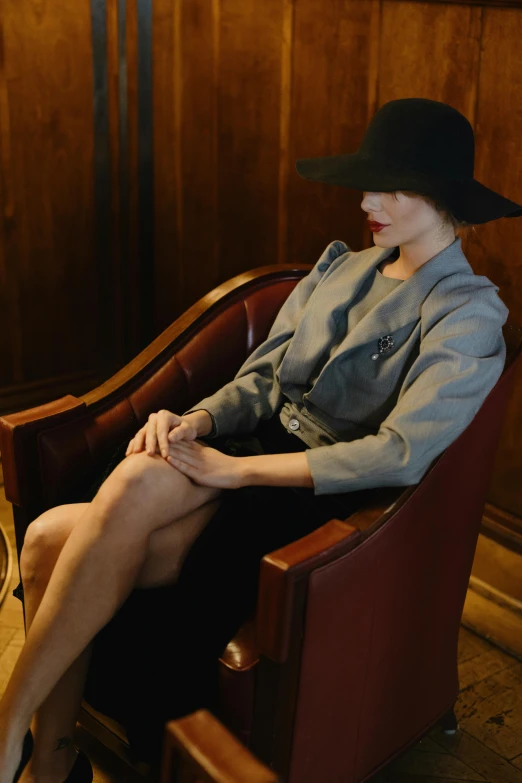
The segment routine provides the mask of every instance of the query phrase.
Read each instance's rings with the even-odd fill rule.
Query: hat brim
[[[481,224],[503,217],[522,217],[522,205],[504,197],[476,180],[472,179],[458,184],[454,194],[452,208],[456,216],[470,223]]]
[[[522,205],[507,199],[474,179],[462,180],[454,180],[406,170],[386,161],[379,161],[360,152],[350,154],[302,159],[296,160],[296,171],[305,179],[364,191],[387,192],[402,190],[411,190],[430,194],[444,202],[456,217],[471,224],[479,224],[502,217],[515,217],[522,216]]]

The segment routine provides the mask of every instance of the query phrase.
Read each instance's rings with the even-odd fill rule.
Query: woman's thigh
[[[217,512],[222,502],[222,498],[217,498],[202,505],[168,525],[152,532],[148,540],[148,549],[146,559],[136,583],[137,588],[153,588],[174,584],[177,580],[182,566],[191,547],[213,517]]]
[[[153,572],[156,568],[163,576],[167,576],[167,565],[170,555],[175,559],[181,558],[196,537],[219,506],[222,490],[198,485],[159,456],[135,454],[116,467],[103,483],[93,501],[59,505],[45,511],[29,525],[25,538],[22,558],[48,562],[53,564],[75,526],[91,507],[97,507],[110,520],[112,506],[113,516],[125,520],[126,532],[132,536],[133,527],[129,523],[131,514],[137,519],[134,526],[139,534],[148,535],[150,548],[149,564],[143,573],[147,579],[153,579]],[[129,506],[129,515],[121,514],[121,507],[127,502]]]

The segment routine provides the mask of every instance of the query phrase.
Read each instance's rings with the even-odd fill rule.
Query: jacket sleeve
[[[418,356],[412,365],[401,387],[395,407],[382,422],[377,433],[352,441],[309,449],[305,452],[314,484],[315,495],[347,492],[372,487],[412,485],[418,483],[434,459],[460,435],[472,420],[500,376],[505,363],[506,349],[502,328],[510,312],[497,294],[498,288],[485,278],[485,283],[477,289],[476,282],[448,291],[451,284],[446,277],[439,283],[423,303],[421,315],[421,338]]]
[[[213,429],[206,437],[212,437],[239,432],[252,432],[260,419],[270,418],[285,400],[275,376],[276,371],[284,356],[296,327],[305,310],[307,303],[333,261],[341,255],[351,252],[343,242],[336,241],[329,244],[308,275],[298,282],[280,309],[273,323],[266,340],[253,351],[237,372],[233,380],[212,395],[201,400],[198,404],[186,411],[183,415],[199,409],[207,410],[213,421]]]

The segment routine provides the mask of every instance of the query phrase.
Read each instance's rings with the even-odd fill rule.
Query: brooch
[[[388,335],[381,337],[378,341],[378,347],[379,353],[372,354],[371,359],[374,360],[378,359],[380,355],[384,353],[392,350],[394,346],[394,341],[392,335]]]

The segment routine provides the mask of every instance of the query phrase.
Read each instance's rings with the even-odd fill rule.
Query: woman
[[[87,671],[91,674],[86,697],[93,702],[114,684],[119,699],[137,688],[142,720],[126,720],[135,745],[157,756],[164,720],[213,701],[215,658],[255,606],[259,561],[264,554],[305,534],[335,515],[347,516],[356,509],[356,489],[417,483],[434,459],[467,426],[502,372],[505,356],[502,328],[508,312],[488,278],[472,274],[455,231],[467,224],[522,214],[522,207],[473,180],[474,134],[466,118],[448,105],[425,99],[403,99],[385,104],[372,119],[359,150],[353,154],[298,162],[298,171],[307,178],[362,190],[362,210],[385,227],[373,226],[375,247],[355,253],[340,242],[330,244],[308,276],[299,282],[279,312],[266,341],[253,352],[230,383],[182,415],[160,410],[118,451],[85,501],[49,509],[29,526],[21,559],[28,636],[0,706],[0,780],[11,781],[21,771],[22,782],[90,781],[93,775],[87,758],[74,750],[71,740]],[[110,676],[100,684],[89,660],[102,646],[101,666],[114,644],[117,649]],[[179,638],[166,650],[154,635],[165,611]],[[29,741],[23,742],[31,720],[35,746],[27,765]],[[137,655],[127,642],[138,635],[146,639]],[[115,716],[125,723],[128,704]],[[136,625],[141,632],[121,643]]]

